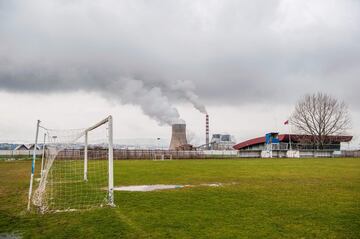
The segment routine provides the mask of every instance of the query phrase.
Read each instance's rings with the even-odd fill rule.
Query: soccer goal
[[[35,145],[40,132],[44,131],[44,139],[40,165],[40,170],[35,170],[36,154],[34,150],[28,201],[28,210],[35,208],[42,213],[47,212],[74,211],[74,210],[89,209],[99,207],[114,206],[114,194],[113,190],[114,186],[113,163],[113,135],[112,116],[110,116],[90,127],[82,129],[71,129],[65,130],[51,129],[43,126],[39,120],[37,126]]]
[[[162,160],[160,161],[168,160],[172,160],[172,154],[158,153],[154,153],[153,156],[153,161],[155,161]]]

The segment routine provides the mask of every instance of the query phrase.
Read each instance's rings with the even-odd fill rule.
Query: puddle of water
[[[181,185],[138,185],[136,186],[127,186],[115,187],[114,190],[117,191],[136,191],[143,192],[159,190],[166,190],[171,189],[182,188],[185,186]]]
[[[165,190],[176,189],[180,188],[197,187],[202,186],[215,187],[219,187],[224,185],[220,183],[210,183],[210,184],[190,185],[164,185],[160,184],[156,185],[140,185],[126,186],[114,187],[114,190],[117,191],[126,191],[145,192],[150,191]]]
[[[219,183],[212,183],[210,184],[201,184],[201,186],[218,187],[223,186],[223,184]]]
[[[0,234],[0,239],[21,239],[22,237],[16,234],[10,233],[8,234]]]

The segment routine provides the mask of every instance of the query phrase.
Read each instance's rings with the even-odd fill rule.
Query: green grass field
[[[360,159],[253,159],[251,160],[199,160],[147,161],[115,161],[115,185],[176,184],[228,183],[221,187],[208,187],[204,186],[152,192],[115,192],[116,208],[104,208],[73,212],[39,214],[26,212],[27,196],[31,161],[27,160],[23,161],[0,162],[0,238],[4,235],[15,235],[25,238],[235,238],[360,238]]]

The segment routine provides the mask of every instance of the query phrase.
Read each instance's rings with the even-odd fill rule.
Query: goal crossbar
[[[87,132],[95,129],[108,122],[111,120],[112,120],[112,116],[108,116],[108,117],[104,119],[90,127],[86,129],[85,128],[85,132]]]

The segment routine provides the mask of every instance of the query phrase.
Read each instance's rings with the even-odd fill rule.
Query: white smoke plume
[[[193,82],[189,81],[182,81],[178,80],[173,84],[169,86],[171,90],[178,92],[180,95],[182,97],[189,101],[197,110],[204,114],[207,114],[207,111],[205,106],[200,100],[198,95],[194,92],[195,90],[195,86]]]
[[[185,94],[186,98],[192,103],[194,107],[202,113],[205,114],[207,114],[207,111],[205,106],[199,101],[199,97],[194,92],[190,91],[186,91]]]
[[[198,95],[194,94],[195,87],[194,83],[190,81],[164,81],[156,86],[149,81],[145,82],[142,80],[136,79],[129,77],[121,77],[116,80],[109,81],[109,85],[105,90],[108,99],[112,101],[121,102],[119,103],[138,105],[144,114],[155,120],[161,125],[183,124],[185,121],[181,119],[178,110],[171,103],[168,96],[174,96],[173,92],[176,92],[176,101],[179,98],[188,101],[198,110],[203,114],[207,114],[206,108],[200,101]],[[164,82],[170,82],[165,85]]]
[[[163,94],[162,90],[158,87],[152,87],[148,88],[145,86],[143,81],[129,78],[121,78],[120,80],[112,82],[106,92],[112,93],[106,97],[113,101],[115,100],[125,104],[131,104],[140,106],[140,107],[144,114],[145,114],[157,121],[161,125],[170,125],[176,122],[182,121],[180,117],[179,113],[177,109],[171,105],[168,98]]]

